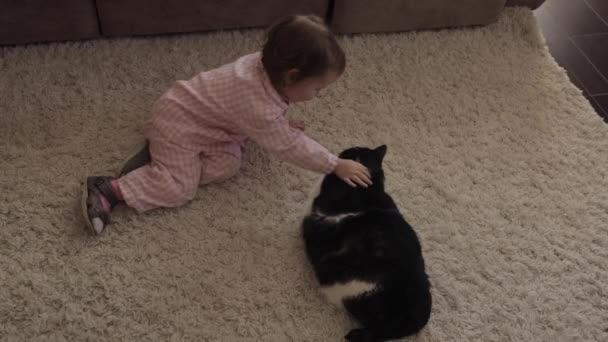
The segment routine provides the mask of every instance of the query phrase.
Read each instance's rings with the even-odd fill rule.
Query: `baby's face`
[[[301,102],[310,100],[317,96],[318,92],[337,80],[339,74],[334,71],[328,71],[324,76],[306,78],[286,86],[285,87],[282,92],[285,97],[291,102]]]

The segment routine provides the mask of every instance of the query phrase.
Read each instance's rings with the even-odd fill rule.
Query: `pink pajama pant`
[[[242,155],[242,145],[237,142],[222,143],[211,146],[204,151],[194,151],[183,148],[168,140],[161,138],[151,138],[149,142],[151,163],[133,171],[122,177],[118,181],[126,204],[140,212],[160,207],[177,207],[183,205],[194,198],[199,185],[222,181],[234,175],[240,167]]]

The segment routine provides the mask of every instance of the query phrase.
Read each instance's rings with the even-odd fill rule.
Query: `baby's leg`
[[[192,151],[181,147],[169,141],[161,139],[150,139],[150,147],[151,163],[137,169],[118,179],[120,189],[127,205],[141,212],[160,207],[178,207],[188,202],[195,196],[199,182],[201,170],[201,158],[198,151]]]
[[[201,185],[223,181],[235,175],[240,168],[242,155],[242,147],[237,143],[230,143],[219,147],[215,147],[201,154],[202,164],[202,169],[200,181]]]

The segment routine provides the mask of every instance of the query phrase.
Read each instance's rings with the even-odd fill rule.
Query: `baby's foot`
[[[97,235],[101,234],[111,222],[111,211],[114,206],[119,203],[121,197],[117,193],[112,185],[113,177],[95,176],[88,177],[83,187],[82,194],[81,204],[85,221],[91,232]]]

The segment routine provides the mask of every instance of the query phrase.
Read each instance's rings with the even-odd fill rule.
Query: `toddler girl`
[[[193,198],[199,185],[222,181],[234,175],[240,166],[244,142],[251,139],[281,159],[308,170],[326,174],[333,172],[351,186],[367,186],[371,184],[368,170],[358,162],[339,158],[303,133],[304,124],[287,120],[286,114],[290,103],[312,100],[319,91],[334,82],[342,73],[345,67],[345,56],[335,38],[320,18],[313,16],[288,16],[270,28],[262,51],[241,57],[234,62],[200,74],[187,81],[178,81],[154,103],[150,120],[144,125],[144,133],[149,145],[128,161],[119,178],[100,176],[89,176],[83,188],[82,205],[87,225],[93,233],[100,234],[110,222],[110,214],[113,207],[121,201],[140,212],[160,207],[175,207],[183,205]]]

